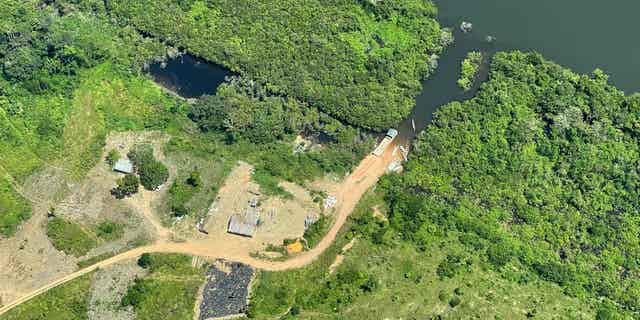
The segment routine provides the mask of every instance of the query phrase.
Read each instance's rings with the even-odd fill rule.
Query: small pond
[[[226,77],[234,74],[231,71],[218,65],[197,57],[191,55],[185,54],[161,63],[159,62],[150,65],[148,72],[157,83],[185,98],[197,98],[206,94],[210,95],[215,94],[217,87],[224,82]]]

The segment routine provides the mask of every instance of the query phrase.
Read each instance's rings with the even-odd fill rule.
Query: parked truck
[[[392,129],[389,129],[385,136],[372,153],[373,154],[377,156],[381,156],[397,136],[399,132],[395,129],[391,128]]]

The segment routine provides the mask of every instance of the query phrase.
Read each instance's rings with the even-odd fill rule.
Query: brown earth
[[[46,291],[97,269],[107,267],[125,260],[133,259],[144,253],[156,252],[165,253],[180,253],[200,256],[212,259],[222,259],[244,263],[256,268],[265,270],[276,271],[302,267],[311,263],[331,245],[350,214],[355,208],[359,200],[366,191],[373,186],[382,175],[387,172],[388,165],[399,158],[399,155],[392,155],[392,146],[380,157],[370,155],[363,159],[359,165],[335,190],[334,194],[338,200],[335,210],[334,223],[329,231],[316,247],[285,261],[272,261],[262,260],[252,255],[256,243],[249,239],[230,235],[223,232],[211,232],[208,236],[177,243],[169,241],[162,237],[154,243],[150,245],[133,249],[97,263],[81,270],[60,277],[29,293],[7,299],[7,304],[0,309],[0,314]],[[145,212],[144,216],[154,218],[151,208],[141,207]],[[159,234],[165,234],[161,229],[157,228]],[[66,273],[62,271],[58,274]]]
[[[110,194],[110,190],[115,186],[115,182],[121,175],[114,172],[102,161],[89,171],[82,182],[66,181],[63,168],[47,166],[27,179],[22,186],[7,175],[18,193],[32,202],[33,209],[31,218],[21,225],[15,236],[0,240],[0,300],[5,303],[30,292],[42,285],[77,270],[77,262],[100,255],[124,250],[133,242],[139,239],[154,238],[153,233],[157,233],[160,237],[165,236],[164,230],[154,230],[154,216],[147,207],[159,194],[149,195],[147,191],[125,201],[116,200]],[[99,245],[84,256],[76,258],[55,249],[46,234],[47,215],[51,208],[55,208],[55,215],[78,223],[84,230],[90,230],[98,223],[107,220],[125,224],[125,232],[122,238],[114,241],[99,241]],[[158,151],[167,138],[154,132],[137,133],[112,133],[106,140],[106,146],[101,159],[105,158],[108,150],[117,149],[124,157],[133,144],[143,142],[153,143]],[[7,172],[0,168],[0,175]],[[150,226],[142,221],[151,221]]]

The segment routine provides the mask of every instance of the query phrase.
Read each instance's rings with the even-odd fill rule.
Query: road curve
[[[302,267],[311,263],[331,245],[350,214],[354,210],[360,199],[368,189],[372,187],[387,170],[389,164],[400,157],[392,153],[394,146],[390,146],[381,157],[370,155],[364,158],[355,170],[341,183],[336,193],[338,204],[336,208],[336,218],[331,228],[317,246],[290,259],[283,261],[274,261],[264,260],[252,257],[249,252],[230,252],[217,247],[209,241],[203,240],[191,240],[183,242],[170,242],[165,239],[150,245],[140,247],[124,252],[60,278],[29,293],[5,305],[0,308],[0,315],[33,298],[51,289],[101,268],[107,267],[117,263],[136,258],[145,253],[179,253],[204,257],[214,259],[222,259],[244,263],[258,269],[270,271],[279,271]]]

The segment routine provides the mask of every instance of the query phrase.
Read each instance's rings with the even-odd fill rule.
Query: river
[[[610,82],[627,93],[640,91],[640,42],[637,34],[636,17],[640,9],[640,1],[626,0],[536,0],[434,0],[439,8],[439,20],[442,25],[454,29],[456,41],[442,54],[437,71],[423,82],[423,92],[416,97],[416,106],[410,116],[398,126],[402,141],[410,140],[428,124],[437,108],[451,101],[468,99],[474,95],[479,83],[486,78],[488,66],[484,65],[475,88],[464,93],[456,84],[460,69],[460,64],[468,51],[479,50],[489,57],[498,50],[535,50],[552,60],[579,73],[589,73],[599,67],[610,75]],[[158,63],[151,66],[150,73],[157,82],[186,98],[194,98],[204,94],[213,94],[218,85],[231,73],[226,69],[189,55],[185,55],[167,62],[165,67]],[[459,28],[461,21],[469,21],[474,24],[472,32],[464,34]],[[496,40],[491,43],[486,42],[486,36],[493,36]],[[415,123],[416,131],[412,127],[412,119]]]
[[[439,20],[442,25],[454,28],[456,42],[443,53],[436,73],[423,82],[423,91],[416,99],[416,106],[409,118],[398,126],[403,139],[410,139],[415,135],[410,120],[414,119],[417,133],[431,121],[433,112],[440,106],[454,100],[464,100],[473,96],[477,87],[465,94],[456,84],[461,62],[469,50],[481,50],[488,57],[497,51],[508,50],[535,50],[551,60],[580,73],[590,73],[596,68],[600,68],[610,75],[610,82],[628,94],[640,91],[640,43],[638,34],[637,16],[640,11],[640,1],[622,0],[602,1],[598,0],[435,0],[439,10]],[[473,31],[464,35],[459,28],[461,21],[473,22]],[[487,67],[485,65],[479,80],[486,79]],[[490,44],[485,41],[486,36],[492,36],[497,39]]]
[[[546,57],[579,73],[589,73],[598,67],[611,75],[610,81],[619,88],[628,93],[640,91],[640,41],[638,19],[640,11],[640,1],[628,0],[498,0],[436,0],[439,10],[439,19],[443,25],[451,26],[459,24],[461,20],[468,20],[474,24],[474,32],[483,35],[489,34],[496,37],[501,47],[517,49],[538,51]]]

